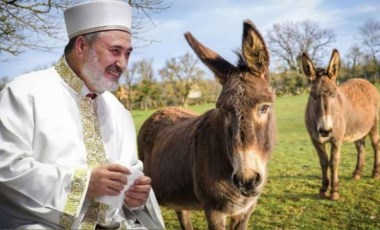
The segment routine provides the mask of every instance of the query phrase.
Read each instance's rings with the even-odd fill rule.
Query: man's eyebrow
[[[120,45],[109,45],[109,47],[115,49],[113,48],[120,49],[124,49],[124,47]],[[130,47],[126,49],[127,51],[132,52],[133,51],[133,47]]]

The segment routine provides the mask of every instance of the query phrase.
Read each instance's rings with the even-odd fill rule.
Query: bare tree
[[[51,46],[41,41],[43,36],[47,36],[55,39],[59,39],[58,35],[61,28],[60,24],[62,19],[57,18],[58,12],[66,8],[69,1],[54,1],[50,0],[46,1],[28,1],[6,0],[0,0],[0,54],[7,53],[16,56],[23,52],[25,48],[32,49],[44,50],[44,51],[48,50]]]
[[[358,45],[354,45],[349,48],[349,51],[346,56],[347,63],[347,67],[351,74],[353,75],[357,74],[357,68],[360,63],[359,63],[361,58],[363,55],[363,54]]]
[[[380,51],[380,21],[379,21],[372,19],[368,19],[363,25],[359,27],[359,35],[361,36],[362,42],[368,49],[370,52],[374,60],[377,60],[376,56]]]
[[[128,0],[129,4],[135,9],[133,16],[132,24],[133,36],[138,42],[133,45],[136,47],[146,46],[146,45],[158,41],[145,37],[144,34],[154,27],[156,27],[152,19],[152,15],[162,13],[168,9],[173,5],[172,1],[158,0]]]
[[[198,66],[198,60],[194,58],[194,56],[187,52],[185,55],[178,58],[173,58],[167,61],[166,62],[165,67],[160,70],[159,73],[164,81],[173,88],[173,92],[175,95],[175,97],[179,99],[179,104],[183,106],[187,106],[189,94],[194,84],[196,84],[198,80],[202,78],[205,74],[204,70]]]
[[[330,29],[322,29],[317,22],[307,20],[295,23],[291,22],[287,22],[280,24],[278,23],[273,25],[272,29],[267,31],[268,41],[272,55],[280,60],[282,60],[287,67],[291,70],[301,71],[300,58],[302,53],[307,52],[313,61],[318,63],[325,55],[327,47],[336,41],[336,36],[334,31]]]
[[[62,36],[63,28],[62,29],[63,21],[62,12],[70,5],[81,2],[77,0],[65,0],[61,1],[45,0],[0,0],[0,55],[6,53],[16,56],[28,49],[35,49],[45,51],[49,51],[56,46],[55,43],[63,40]],[[127,0],[135,10],[132,27],[134,37],[144,42],[152,42],[153,40],[143,38],[144,32],[154,26],[152,18],[152,14],[160,13],[168,9],[172,3],[164,0]]]
[[[359,35],[361,36],[362,42],[366,48],[368,48],[369,51],[372,58],[372,62],[371,64],[373,71],[373,80],[374,82],[378,82],[378,77],[380,70],[378,62],[377,55],[380,51],[380,21],[372,19],[368,19],[363,25],[359,27]]]

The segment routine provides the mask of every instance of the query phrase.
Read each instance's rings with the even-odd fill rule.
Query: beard
[[[87,60],[86,61],[83,66],[83,72],[84,76],[89,84],[92,86],[97,93],[102,93],[105,91],[109,91],[111,92],[116,91],[119,86],[119,84],[117,80],[108,79],[104,76],[104,72],[101,68],[100,66],[99,60],[96,54],[95,49],[91,48],[89,51],[89,55]],[[121,76],[122,71],[119,67],[113,66],[108,66],[107,71],[109,70],[118,71]]]

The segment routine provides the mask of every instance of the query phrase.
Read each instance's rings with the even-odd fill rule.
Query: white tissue
[[[117,161],[109,158],[108,163],[116,163],[124,166],[124,167],[128,168],[131,173],[132,174],[127,175],[127,183],[124,187],[124,188],[119,195],[115,196],[111,196],[107,195],[95,198],[95,201],[102,203],[121,209],[125,196],[125,192],[127,191],[134,182],[137,179],[143,176],[144,174],[140,170],[136,169],[131,166],[124,165]]]

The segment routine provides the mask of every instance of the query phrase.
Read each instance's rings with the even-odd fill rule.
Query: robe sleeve
[[[35,111],[33,97],[18,91],[15,94],[12,87],[5,87],[0,95],[0,193],[16,206],[43,219],[59,221],[60,216],[64,212],[70,215],[77,215],[80,209],[86,194],[90,172],[87,168],[80,169],[70,168],[48,162],[44,162],[43,159],[39,159],[39,154],[33,151],[34,147],[35,118],[34,120]],[[70,209],[65,203],[70,200],[73,205]]]

